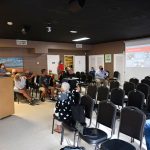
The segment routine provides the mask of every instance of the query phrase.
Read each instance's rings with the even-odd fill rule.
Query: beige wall
[[[93,45],[83,45],[83,48],[81,49],[77,49],[75,46],[75,44],[65,43],[44,42],[32,41],[28,41],[28,45],[26,46],[17,46],[15,40],[12,40],[0,39],[0,57],[23,57],[24,59],[24,68],[27,69],[31,70],[36,73],[40,73],[40,70],[43,68],[47,68],[47,55],[60,55],[60,58],[63,62],[64,56],[65,55],[86,55],[87,69],[88,67],[88,57],[89,55],[108,54],[112,54],[112,63],[105,63],[105,69],[109,70],[111,73],[112,75],[113,71],[113,55],[118,53],[122,53],[125,49],[125,45],[123,41],[112,42],[99,44]],[[39,64],[36,63],[39,62]]]
[[[112,63],[104,63],[104,67],[105,69],[110,71],[111,75],[113,74],[113,67],[114,63],[113,56],[114,54],[123,53],[124,50],[125,52],[125,45],[123,41],[118,41],[116,42],[112,42],[99,44],[93,45],[92,50],[88,51],[87,52],[87,57],[90,55],[106,54],[112,54]],[[88,69],[88,64],[87,67]],[[88,62],[88,59],[87,60]]]
[[[0,57],[23,57],[24,61],[24,69],[27,69],[39,74],[41,69],[43,68],[47,68],[47,55],[56,55],[54,54],[60,55],[60,59],[63,61],[64,55],[83,55],[85,54],[85,50],[88,50],[92,47],[89,45],[83,45],[83,48],[81,49],[77,49],[75,46],[75,44],[65,43],[44,42],[30,41],[29,41],[27,46],[17,46],[15,42],[17,41],[13,40],[8,40],[0,39]],[[39,62],[39,64],[36,63]]]

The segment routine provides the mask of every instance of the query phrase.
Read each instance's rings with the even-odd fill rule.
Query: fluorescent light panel
[[[71,30],[70,33],[77,33],[77,31],[73,30]]]
[[[91,39],[87,37],[83,37],[81,38],[80,38],[72,40],[73,41],[75,42],[87,40]]]

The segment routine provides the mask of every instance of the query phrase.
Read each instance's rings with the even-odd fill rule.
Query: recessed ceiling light
[[[91,39],[87,37],[83,37],[81,38],[80,38],[72,40],[73,41],[75,42],[87,40]]]
[[[73,30],[71,30],[70,33],[77,33],[77,31]]]
[[[13,22],[9,21],[8,20],[7,25],[12,26],[13,24]]]

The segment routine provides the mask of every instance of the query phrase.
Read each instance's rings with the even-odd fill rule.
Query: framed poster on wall
[[[18,68],[23,69],[23,58],[21,57],[0,57],[0,63],[1,63],[5,64],[6,68]]]
[[[74,65],[74,56],[72,55],[65,55],[64,58],[64,65],[65,67],[69,67],[74,68],[73,63]]]
[[[111,55],[112,54],[105,54],[105,63],[111,63],[112,60]]]

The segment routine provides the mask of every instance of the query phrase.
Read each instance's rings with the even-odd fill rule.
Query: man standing
[[[108,82],[108,81],[104,79],[107,77],[108,73],[104,70],[102,66],[99,66],[99,69],[96,71],[95,76],[96,82],[98,87],[99,86],[101,85],[99,84],[104,84],[102,85],[107,86]]]

